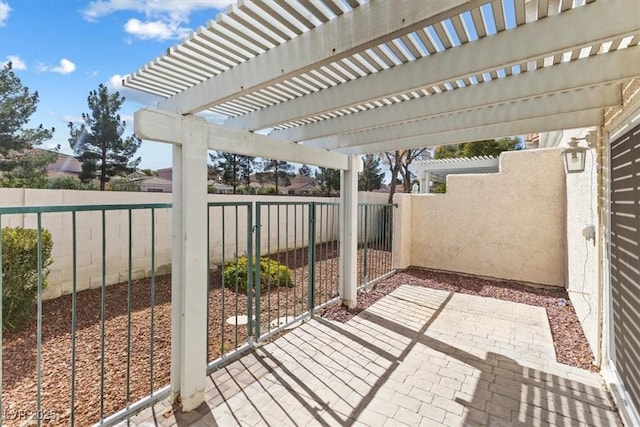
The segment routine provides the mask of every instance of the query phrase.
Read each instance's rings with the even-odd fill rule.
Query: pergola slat
[[[493,0],[491,5],[493,12],[493,16],[497,32],[500,32],[506,30],[506,25],[504,15],[504,11],[502,3],[503,0]]]
[[[524,25],[526,23],[526,19],[525,0],[514,0],[514,9],[516,21],[516,26]]]
[[[537,17],[537,19],[542,19],[548,16],[549,14],[549,1],[547,0],[538,0]]]
[[[319,20],[323,23],[327,22],[330,18],[327,16],[317,7],[309,0],[298,0],[300,4],[312,14]]]
[[[476,109],[513,102],[528,98],[546,96],[551,94],[595,86],[599,83],[617,83],[627,80],[637,73],[634,64],[640,61],[640,48],[636,47],[622,50],[606,57],[601,55],[582,60],[585,63],[571,62],[543,69],[539,72],[505,78],[491,84],[478,85],[453,93],[445,93],[429,99],[424,97],[383,109],[367,111],[346,119],[339,119],[324,123],[319,123],[301,128],[291,128],[283,132],[274,132],[275,136],[296,141],[303,141],[385,126],[393,125],[424,118]],[[585,66],[595,71],[589,73],[579,73]]]
[[[471,14],[475,30],[478,38],[483,38],[487,36],[484,20],[482,16],[480,8],[475,8],[471,10]]]
[[[282,2],[278,4],[281,7],[307,29],[311,29],[316,26],[292,5],[295,4],[295,1],[292,2]]]
[[[291,36],[277,26],[272,20],[265,19],[265,17],[261,15],[259,11],[263,12],[264,14],[264,10],[258,8],[253,4],[256,2],[246,2],[240,6],[240,10],[248,16],[285,41],[289,40]]]
[[[302,34],[302,30],[299,27],[289,20],[277,10],[277,6],[274,2],[270,2],[262,0],[254,0],[250,3],[254,4],[263,11],[272,19],[277,22],[290,31],[294,34],[298,35]]]
[[[526,72],[527,68],[522,55],[538,55],[537,58],[542,58],[541,67],[545,57],[571,50],[579,40],[611,40],[620,37],[636,25],[636,18],[628,15],[618,19],[620,25],[616,29],[599,25],[602,13],[616,13],[609,4],[600,7],[598,2],[586,7],[582,7],[566,13],[567,17],[563,20],[544,19],[503,32],[491,37],[462,45],[431,57],[423,58],[404,64],[392,73],[399,76],[391,80],[385,77],[389,70],[378,72],[343,84],[338,87],[306,96],[304,100],[298,99],[290,101],[287,106],[280,106],[261,111],[259,115],[250,114],[240,119],[230,121],[228,125],[259,129],[285,122],[291,118],[286,115],[311,115],[311,109],[326,111],[331,111],[376,99],[380,99],[392,94],[406,92],[425,86],[425,79],[439,75],[444,78],[433,81],[434,86],[466,77],[462,72],[471,67],[479,71],[469,75],[478,75],[498,69],[520,64],[521,72]],[[553,37],[567,25],[578,25],[578,23],[587,24],[581,33],[571,32],[562,38]],[[534,32],[544,33],[547,37],[541,38],[525,52],[519,47],[530,40]],[[342,103],[346,87],[350,88],[349,104]],[[410,81],[415,81],[415,86],[411,86]],[[494,67],[484,69],[485,65]]]

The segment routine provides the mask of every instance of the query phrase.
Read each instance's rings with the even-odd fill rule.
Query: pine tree
[[[299,168],[298,172],[300,176],[310,177],[312,172],[310,167],[308,165],[304,164]]]
[[[294,166],[285,161],[271,160],[265,160],[263,163],[263,171],[266,172],[271,173],[275,184],[275,190],[278,194],[279,183],[285,183],[287,186],[289,181],[288,171],[292,170]]]
[[[32,149],[52,137],[54,129],[46,129],[41,125],[35,128],[25,128],[31,116],[35,113],[39,99],[38,91],[31,93],[28,88],[24,86],[13,70],[10,62],[0,70],[0,173],[3,177],[3,184],[14,186],[40,186],[46,179],[46,165],[56,160],[56,153]]]
[[[384,172],[381,172],[380,167],[380,161],[379,157],[372,154],[367,154],[363,159],[363,170],[359,175],[358,183],[359,191],[371,191],[382,188],[381,187],[384,176]]]
[[[316,172],[316,178],[321,189],[327,193],[327,196],[331,196],[331,193],[336,191],[340,189],[340,171],[335,169],[320,167]]]
[[[224,184],[232,186],[234,195],[237,191],[237,187],[244,183],[248,187],[250,183],[250,176],[253,171],[255,161],[254,157],[240,155],[219,151],[214,154],[209,155],[212,162],[214,162],[214,166],[219,172],[221,179]]]
[[[114,176],[134,170],[140,162],[140,157],[133,158],[140,146],[142,141],[134,135],[123,139],[126,123],[122,120],[118,112],[126,99],[116,92],[110,95],[106,86],[100,83],[97,91],[91,91],[87,99],[88,105],[91,112],[82,114],[83,122],[79,127],[70,122],[68,126],[70,133],[69,143],[82,164],[81,179],[88,180],[98,177],[100,182],[100,190],[104,190],[107,182]]]

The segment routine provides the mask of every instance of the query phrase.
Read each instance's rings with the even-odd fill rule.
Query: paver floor
[[[598,374],[556,363],[548,320],[543,308],[475,296],[411,286],[402,286],[345,324],[315,319],[210,375],[205,403],[191,413],[173,413],[167,402],[162,402],[132,418],[129,424],[137,426],[284,426],[477,426],[548,426],[615,426],[621,423]]]

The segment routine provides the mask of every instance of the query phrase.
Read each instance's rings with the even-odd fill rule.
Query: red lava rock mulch
[[[98,421],[101,413],[106,417],[125,407],[127,392],[127,364],[129,364],[129,401],[133,403],[169,383],[171,335],[171,275],[156,276],[153,315],[154,328],[151,334],[151,279],[133,281],[131,288],[131,323],[128,322],[127,300],[128,292],[126,283],[105,287],[104,334],[104,382],[100,374],[103,364],[101,348],[102,327],[101,314],[102,289],[93,289],[77,292],[77,316],[75,382],[75,426],[90,425]],[[41,371],[42,375],[41,408],[47,419],[42,420],[44,425],[69,425],[71,411],[72,325],[72,295],[65,295],[59,298],[43,302]],[[36,408],[36,317],[34,312],[33,321],[21,330],[2,334],[2,393],[3,427],[23,424],[25,420],[19,413],[33,414]],[[220,265],[210,276],[208,349],[210,361],[245,344],[248,328],[243,324],[237,328],[225,321],[231,316],[247,314],[247,295],[222,286],[222,269]],[[278,317],[300,315],[308,309],[308,257],[307,248],[271,255],[292,269],[293,287],[278,287],[263,283],[260,321],[263,333],[268,332],[272,321]],[[316,280],[315,305],[322,304],[337,295],[338,273],[338,244],[329,242],[318,245],[316,252],[315,274]],[[390,252],[368,250],[368,274],[375,278],[391,265]],[[151,384],[151,366],[153,366],[153,384]],[[153,344],[153,364],[150,356]],[[127,341],[131,346],[127,352]]]
[[[402,285],[418,286],[488,297],[546,308],[556,351],[556,359],[560,363],[597,372],[598,368],[592,364],[593,356],[572,304],[565,289],[561,288],[536,287],[513,281],[493,280],[451,273],[433,271],[412,267],[404,271],[399,272],[376,284],[373,290],[359,294],[357,305],[354,309],[333,306],[326,309],[323,314],[325,318],[342,322],[347,321]],[[566,305],[562,306],[557,303],[559,299],[566,300]]]

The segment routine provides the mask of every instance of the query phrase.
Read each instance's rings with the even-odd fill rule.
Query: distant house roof
[[[315,185],[316,183],[316,178],[311,176],[307,176],[297,175],[295,177],[291,178],[290,179],[291,184],[301,184],[303,183]]]
[[[140,183],[148,186],[151,185],[172,185],[172,181],[167,180],[159,177],[148,177],[150,178],[143,179]]]
[[[315,188],[315,184],[308,182],[292,182],[291,185],[282,187],[283,190],[294,190],[307,189],[311,189]]]
[[[125,179],[130,180],[128,181],[144,180],[150,178],[150,176],[140,171],[135,171],[125,177]]]

